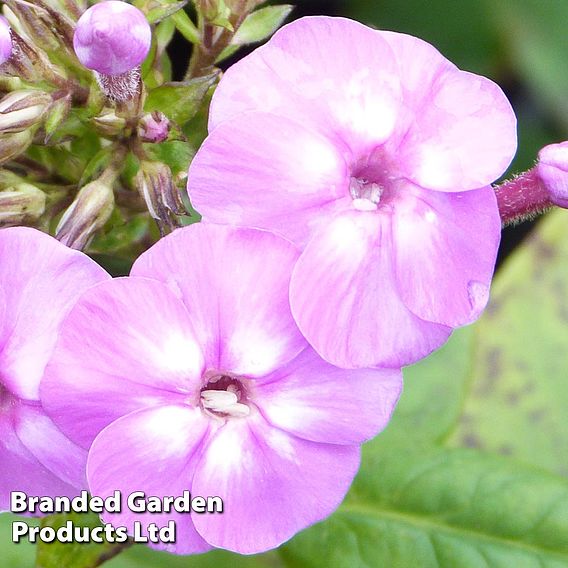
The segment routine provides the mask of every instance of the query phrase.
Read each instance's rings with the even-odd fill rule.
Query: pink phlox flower
[[[85,466],[86,452],[68,440],[45,414],[39,399],[39,384],[57,338],[59,324],[79,295],[93,285],[109,278],[108,274],[84,254],[67,248],[51,237],[34,229],[19,227],[0,230],[0,511],[9,511],[10,491],[22,491],[35,496],[71,495],[86,487]]]
[[[84,294],[66,318],[41,389],[43,402],[56,423],[74,442],[89,450],[87,473],[91,493],[106,497],[118,489],[126,496],[137,490],[154,497],[178,496],[188,489],[193,496],[220,496],[224,502],[223,514],[192,514],[182,513],[134,514],[125,507],[119,515],[102,515],[105,521],[132,529],[135,521],[165,526],[171,519],[177,523],[177,544],[157,545],[179,554],[198,553],[215,546],[247,554],[273,549],[300,530],[332,513],[343,499],[358,468],[361,443],[377,434],[388,422],[401,390],[400,370],[340,370],[323,361],[300,334],[290,311],[288,296],[290,275],[299,253],[294,245],[268,232],[200,224],[181,229],[162,239],[136,261],[130,277],[101,283]]]
[[[206,222],[255,227],[281,233],[303,249],[291,279],[291,310],[302,332],[319,354],[332,363],[347,368],[405,365],[417,361],[444,343],[453,329],[476,320],[486,305],[500,238],[500,219],[491,183],[505,171],[516,151],[516,118],[501,88],[488,79],[459,69],[426,42],[408,35],[375,30],[343,18],[315,17],[300,19],[280,29],[268,43],[227,70],[213,98],[208,137],[190,167],[188,185],[191,201]]]

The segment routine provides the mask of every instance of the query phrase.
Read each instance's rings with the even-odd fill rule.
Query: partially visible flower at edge
[[[4,16],[0,16],[0,65],[4,64],[11,57],[13,48],[12,41],[10,26],[7,20]]]
[[[304,249],[292,276],[290,296],[293,314],[303,334],[325,359],[341,367],[399,366],[415,362],[446,342],[453,328],[473,322],[486,306],[499,243],[501,225],[495,195],[489,184],[504,172],[516,151],[516,118],[501,88],[486,78],[459,70],[428,43],[405,34],[377,31],[343,18],[313,17],[300,19],[280,29],[268,43],[227,70],[212,100],[209,135],[189,169],[188,190],[193,205],[207,222],[257,227],[278,232]]]
[[[539,151],[537,162],[534,167],[502,183],[495,189],[501,218],[504,226],[532,219],[555,206],[568,208],[568,141],[547,145]]]
[[[536,167],[539,177],[550,197],[551,202],[559,207],[568,208],[568,140],[560,143],[548,145],[541,149],[538,155],[538,162]]]
[[[338,370],[322,360],[302,337],[290,313],[288,294],[290,274],[299,253],[291,243],[268,232],[200,224],[176,230],[137,259],[130,277],[104,282],[86,292],[67,316],[40,390],[47,411],[67,436],[89,451],[87,474],[91,493],[105,497],[118,489],[127,495],[138,490],[157,497],[181,495],[186,489],[199,496],[221,496],[225,505],[223,514],[188,515],[176,513],[103,515],[104,521],[132,528],[134,521],[164,525],[171,519],[178,525],[176,545],[155,545],[179,554],[198,553],[215,546],[247,554],[273,549],[302,529],[332,513],[344,497],[359,466],[361,443],[377,434],[388,423],[402,387],[400,370]]]
[[[84,463],[86,452],[68,440],[45,414],[39,400],[39,384],[56,340],[58,327],[66,312],[81,293],[91,286],[108,278],[108,274],[84,254],[68,249],[51,237],[34,229],[15,227],[0,230],[0,484],[0,512],[9,510],[10,492],[20,490],[32,495],[44,496],[73,495],[86,487]]]

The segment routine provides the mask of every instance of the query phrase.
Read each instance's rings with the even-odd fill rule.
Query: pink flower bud
[[[5,63],[11,57],[12,53],[12,41],[10,27],[8,21],[2,16],[0,16],[0,64]]]
[[[168,137],[170,129],[170,124],[168,118],[162,113],[157,110],[142,117],[138,126],[138,134],[143,142],[154,143],[160,143],[166,140]]]
[[[114,0],[110,0],[96,4],[87,10],[78,21],[74,37],[74,47],[76,55],[84,66],[104,75],[114,76],[124,74],[140,65],[147,55],[151,45],[151,31],[150,26],[144,14],[133,6],[125,2]]]
[[[551,202],[561,207],[568,208],[568,141],[559,143],[546,146],[540,150],[538,157],[538,162],[537,167],[538,175],[545,187],[549,195]]]

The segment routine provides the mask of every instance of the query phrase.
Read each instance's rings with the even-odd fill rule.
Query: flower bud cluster
[[[0,166],[7,171],[24,172],[29,183],[51,188],[38,226],[57,228],[57,236],[72,247],[84,247],[99,229],[113,230],[104,223],[114,209],[118,213],[112,218],[130,222],[142,209],[155,219],[163,234],[185,223],[181,216],[187,216],[184,182],[195,146],[188,141],[202,140],[204,132],[198,121],[198,131],[188,124],[196,116],[202,116],[212,91],[220,76],[216,63],[238,48],[232,42],[241,25],[247,28],[238,46],[267,37],[280,25],[263,17],[248,19],[252,12],[262,3],[258,0],[199,0],[194,3],[197,16],[195,24],[183,9],[185,3],[157,0],[135,3],[119,0],[88,1],[78,0],[5,0],[0,19],[0,102]],[[158,33],[168,18],[194,46],[184,81],[172,82],[167,51],[168,34]],[[109,156],[122,154],[124,158],[109,183],[105,171]],[[0,205],[0,215],[13,218],[5,198]],[[100,178],[107,189],[94,191],[91,184]],[[25,215],[26,220],[35,219],[34,215]]]
[[[142,144],[160,144],[168,139],[171,124],[165,114],[159,111],[143,112],[145,97],[140,66],[149,53],[152,42],[152,29],[144,13],[129,3],[116,0],[99,2],[87,9],[74,0],[61,5],[51,0],[37,0],[32,3],[9,1],[4,8],[5,17],[0,15],[0,92],[4,93],[0,101],[0,164],[7,168],[5,172],[25,170],[31,184],[3,186],[0,202],[0,226],[18,223],[34,223],[45,214],[44,225],[56,227],[56,237],[72,248],[84,248],[109,219],[116,205],[114,191],[129,191],[139,200],[136,191],[144,178],[149,188],[147,202],[152,216],[158,211],[165,219],[157,218],[160,226],[176,227],[175,216],[185,211],[177,187],[172,183],[172,171],[164,163],[153,168]],[[125,155],[128,150],[144,163],[145,177],[141,175],[129,184],[118,178],[124,163],[114,163],[109,174],[103,161],[89,172],[85,169],[97,160],[96,152],[83,156],[68,154],[62,143],[86,136],[95,131],[101,138],[101,147],[113,143],[106,156]],[[31,145],[46,145],[44,163],[26,155]],[[47,201],[41,188],[32,191],[34,180],[54,188]],[[132,199],[123,199],[120,203],[127,203],[123,217],[129,219],[129,207],[137,211]],[[59,163],[63,155],[66,163]]]

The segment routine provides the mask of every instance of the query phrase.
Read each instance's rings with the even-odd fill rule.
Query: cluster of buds
[[[187,214],[180,192],[167,165],[148,156],[144,146],[166,142],[170,138],[171,121],[162,111],[144,111],[145,93],[140,64],[148,57],[153,41],[152,28],[146,13],[126,2],[114,0],[100,2],[87,9],[81,3],[71,0],[61,4],[56,0],[8,0],[0,20],[0,204],[0,227],[28,223],[54,232],[57,238],[70,247],[84,249],[119,208],[118,222],[126,223],[145,206],[163,232],[179,225],[177,217]],[[138,165],[140,172],[135,175],[122,175],[127,163]],[[115,197],[132,191],[132,196],[120,199]],[[156,9],[155,1],[146,7]],[[89,138],[91,147],[82,143]]]
[[[97,251],[108,241],[125,241],[125,253],[133,259],[138,246],[146,246],[158,236],[150,220],[154,219],[161,235],[191,221],[185,182],[190,161],[205,133],[202,119],[191,125],[193,118],[203,116],[212,89],[218,80],[217,63],[242,45],[264,39],[274,32],[289,14],[290,5],[262,7],[263,13],[255,12],[261,0],[196,0],[193,4],[198,19],[196,24],[183,9],[188,1],[142,0],[135,6],[123,0],[5,0],[0,18],[0,227],[25,223],[50,232],[70,247]],[[173,82],[166,49],[175,28],[193,45],[184,81]],[[139,227],[141,218],[148,222],[144,233],[137,229],[129,232],[128,226]]]

